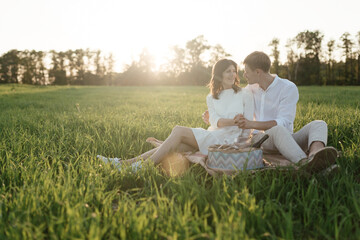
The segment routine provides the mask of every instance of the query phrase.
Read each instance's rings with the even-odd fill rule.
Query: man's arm
[[[239,115],[235,116],[234,120],[238,127],[244,129],[252,129],[263,130],[267,130],[277,125],[277,123],[275,120],[267,121],[252,121],[245,118],[242,114],[237,114]]]
[[[251,121],[247,119],[241,114],[235,116],[235,121],[239,128],[248,129],[267,130],[277,125],[283,126],[287,128],[292,124],[295,118],[296,112],[296,105],[299,98],[298,88],[294,85],[290,86],[286,90],[281,92],[282,97],[278,105],[277,104],[278,112],[277,116],[275,119],[267,121]]]

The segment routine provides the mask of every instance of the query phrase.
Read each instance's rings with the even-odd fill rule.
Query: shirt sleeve
[[[214,99],[211,94],[209,94],[206,99],[207,103],[207,105],[209,113],[209,121],[212,127],[217,128],[218,128],[217,124],[220,118],[220,116],[216,113],[214,105]]]
[[[242,89],[243,93],[243,98],[244,114],[243,114],[245,118],[251,121],[254,120],[254,100],[252,92],[246,89]],[[244,129],[242,133],[243,138],[244,137],[248,137],[250,135],[251,131],[251,129]]]
[[[296,85],[289,85],[291,86],[283,90],[283,96],[280,100],[280,102],[278,108],[278,112],[277,116],[275,120],[277,123],[277,125],[283,126],[286,128],[288,128],[293,125],[294,119],[295,121],[296,111],[296,105],[299,99],[299,94]]]

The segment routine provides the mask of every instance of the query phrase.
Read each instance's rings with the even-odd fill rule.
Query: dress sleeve
[[[287,128],[292,125],[295,119],[296,113],[296,105],[298,101],[299,97],[298,88],[294,85],[290,85],[290,87],[286,89],[283,93],[283,97],[280,100],[280,102],[278,108],[278,114],[275,120],[277,123],[277,125],[279,125],[283,126]]]
[[[254,120],[254,100],[252,92],[246,89],[242,89],[243,93],[243,100],[244,112],[243,114],[245,118],[251,121]],[[244,129],[241,135],[243,137],[248,137],[251,133],[251,129]]]
[[[217,128],[218,128],[217,124],[220,118],[220,116],[216,113],[214,105],[214,99],[211,94],[209,94],[206,99],[207,103],[207,105],[209,113],[209,121],[212,127]]]

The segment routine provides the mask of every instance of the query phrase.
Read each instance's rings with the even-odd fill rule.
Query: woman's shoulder
[[[211,99],[209,98],[213,99],[213,97],[211,93],[209,93],[206,97],[206,99]]]
[[[242,87],[241,92],[243,99],[247,100],[248,99],[252,99],[253,97],[253,92],[252,94],[251,90],[244,88],[243,89]]]
[[[238,91],[242,94],[245,95],[252,95],[252,91],[250,89],[244,88],[242,88]]]
[[[212,94],[210,92],[206,97],[206,101],[208,104],[210,100],[211,103],[214,99],[215,100]]]

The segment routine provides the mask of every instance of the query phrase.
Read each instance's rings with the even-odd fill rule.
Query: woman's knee
[[[181,126],[178,126],[178,125],[174,127],[172,131],[171,135],[175,135],[179,137],[180,137],[184,136],[186,132],[189,128]]]

